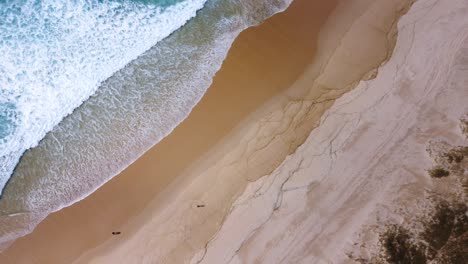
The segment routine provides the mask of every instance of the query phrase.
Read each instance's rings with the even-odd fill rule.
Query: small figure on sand
[[[201,205],[197,205],[197,208],[205,207],[205,205],[203,204]]]
[[[112,231],[112,235],[119,235],[122,233],[118,231],[114,231],[113,233]]]

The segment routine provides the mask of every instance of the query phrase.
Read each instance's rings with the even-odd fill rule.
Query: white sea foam
[[[188,0],[163,8],[154,4],[126,1],[73,1],[53,0],[45,1],[29,0],[27,1],[9,1],[0,4],[0,53],[2,57],[0,63],[0,105],[10,105],[7,120],[3,122],[3,136],[0,140],[0,190],[3,188],[19,158],[26,149],[33,147],[57,124],[96,91],[100,83],[187,22],[191,18],[195,16],[197,10],[201,9],[206,0]]]

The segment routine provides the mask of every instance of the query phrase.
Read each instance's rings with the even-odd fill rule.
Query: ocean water
[[[0,158],[0,191],[9,178],[14,167],[25,150],[35,146],[49,131],[91,95],[95,93],[100,84],[114,73],[184,24],[202,7],[206,0],[141,0],[137,1],[87,0],[9,0],[0,2]]]
[[[18,1],[0,1],[0,134],[0,187],[4,187],[0,202],[0,246],[28,233],[49,214],[84,198],[121,171],[169,133],[186,117],[208,88],[235,38],[245,28],[258,24],[273,14],[285,9],[292,0],[187,0],[170,1],[130,0]]]

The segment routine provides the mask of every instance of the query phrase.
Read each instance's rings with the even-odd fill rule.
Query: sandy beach
[[[465,102],[468,97],[466,85],[468,78],[468,21],[466,17],[467,1],[441,1],[421,0],[416,2],[398,24],[398,38],[395,50],[388,62],[381,66],[375,79],[360,82],[356,89],[339,98],[322,118],[320,126],[313,130],[307,140],[272,173],[248,185],[247,189],[233,205],[220,230],[190,263],[465,263],[468,252],[466,247],[468,191],[467,184],[468,163],[462,153],[457,162],[447,158],[451,149],[468,149],[468,108]],[[399,225],[401,230],[408,228],[407,232],[425,243],[414,247],[412,253],[404,253],[409,248],[399,243],[399,254],[393,252],[399,262],[389,261],[393,253],[380,242],[388,225]],[[459,204],[460,214],[458,222],[461,227],[458,235],[451,231],[446,235],[440,229],[450,230],[450,217],[444,218],[439,214],[431,212],[434,201],[438,201],[451,211],[449,203]],[[435,178],[431,170],[436,167],[447,171],[446,178]],[[433,256],[426,251],[427,243],[435,252]],[[418,232],[428,232],[432,237],[418,236]],[[417,253],[420,257],[418,262],[414,257]],[[438,245],[433,241],[445,241]]]
[[[89,197],[82,201],[51,215],[37,227],[32,234],[20,239],[1,255],[0,262],[5,263],[70,263],[83,252],[93,248],[111,238],[111,231],[120,230],[127,236],[128,232],[124,226],[133,218],[144,211],[148,203],[152,200],[185,169],[216,144],[244,118],[263,103],[291,85],[314,58],[318,33],[328,14],[333,10],[335,0],[325,4],[317,2],[297,1],[292,7],[294,12],[279,14],[259,27],[249,29],[242,33],[233,45],[224,64],[204,98],[195,108],[188,119],[183,122],[176,130],[132,165]],[[44,239],[50,242],[43,244]]]
[[[285,12],[276,15],[261,25],[244,31],[235,41],[223,65],[203,99],[174,131],[123,172],[85,199],[49,216],[29,235],[19,239],[0,255],[0,263],[349,263],[346,253],[352,251],[352,239],[378,210],[407,190],[401,189],[410,183],[429,188],[432,184],[424,173],[431,159],[417,151],[425,149],[428,138],[439,136],[455,145],[463,144],[464,138],[457,132],[459,119],[468,111],[462,102],[468,95],[460,85],[465,82],[463,69],[451,72],[446,70],[466,63],[461,55],[466,43],[468,21],[462,15],[468,8],[461,0],[442,7],[441,1],[431,0],[404,0],[351,0],[321,1],[295,0]],[[449,78],[454,80],[445,100],[439,99]],[[439,119],[430,119],[437,113],[447,113]],[[429,26],[442,18],[445,23]],[[122,232],[117,237],[111,234],[115,231]]]

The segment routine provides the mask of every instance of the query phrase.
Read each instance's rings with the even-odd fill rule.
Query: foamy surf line
[[[50,130],[94,93],[102,82],[160,41],[182,26],[202,8],[206,0],[118,1],[107,0],[69,1],[53,0],[47,1],[31,0],[21,1],[8,1],[0,4],[0,53],[2,57],[0,70],[0,194],[24,151],[35,146]]]
[[[107,79],[92,97],[87,100],[70,115],[64,119],[34,148],[29,150],[23,155],[0,200],[0,246],[28,233],[49,214],[84,198],[125,168],[168,134],[186,117],[201,98],[211,83],[214,75],[220,67],[232,43],[239,33],[247,27],[261,23],[265,19],[289,6],[292,0],[237,0],[208,0],[204,6],[192,20]]]

